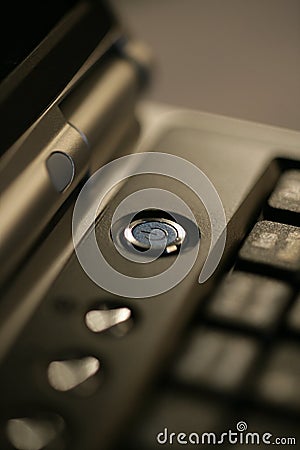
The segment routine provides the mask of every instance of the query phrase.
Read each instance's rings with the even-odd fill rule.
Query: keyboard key
[[[192,433],[197,433],[200,437],[202,433],[218,433],[225,428],[223,421],[226,416],[222,404],[215,401],[191,396],[175,390],[175,391],[160,392],[153,400],[152,406],[141,422],[134,426],[134,435],[131,440],[130,449],[142,450],[161,448],[175,449],[184,448],[196,448],[199,446],[191,443],[197,444],[195,435],[189,436]],[[180,443],[183,439],[188,444]],[[186,436],[178,435],[185,432]],[[193,442],[188,442],[190,437]],[[201,439],[199,445],[201,445]]]
[[[208,318],[232,325],[242,326],[263,331],[268,331],[276,326],[292,295],[292,289],[286,284],[282,282],[268,278],[252,274],[241,272],[235,272],[226,278],[211,300],[208,307]]]
[[[300,275],[300,228],[284,224],[267,221],[261,221],[256,224],[244,244],[239,254],[240,259],[243,265],[249,266],[252,268],[258,268],[270,271],[275,271],[277,275],[288,276],[294,279],[298,279]]]
[[[300,170],[287,170],[280,178],[275,188],[268,201],[269,212],[279,221],[286,221],[295,224],[300,223]]]
[[[258,391],[259,397],[279,406],[284,406],[292,410],[300,410],[300,346],[295,343],[283,343],[275,349],[268,362],[256,385]]]
[[[243,336],[217,330],[204,328],[194,332],[191,337],[188,343],[187,348],[178,361],[175,367],[173,374],[176,380],[182,383],[203,387],[207,387],[213,390],[225,392],[225,393],[232,392],[239,388],[256,358],[258,351],[257,343],[252,339]]]
[[[288,315],[288,327],[294,332],[300,335],[300,294],[299,294],[294,303]]]

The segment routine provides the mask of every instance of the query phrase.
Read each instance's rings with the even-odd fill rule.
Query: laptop
[[[138,100],[151,72],[152,55],[147,46],[131,35],[104,1],[67,1],[41,5],[27,4],[16,19],[15,11],[7,12],[7,22],[13,31],[6,41],[1,66],[1,221],[0,382],[1,396],[0,421],[0,448],[4,450],[70,450],[184,448],[233,448],[298,445],[300,408],[300,132]]]

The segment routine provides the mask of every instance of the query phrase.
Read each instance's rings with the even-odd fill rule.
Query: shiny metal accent
[[[125,306],[121,308],[107,309],[97,310],[93,310],[88,312],[85,317],[85,322],[87,326],[91,331],[96,332],[100,332],[106,330],[119,324],[123,323],[127,321],[131,318],[131,310]]]
[[[124,231],[125,239],[130,243],[139,249],[143,250],[147,250],[151,248],[164,248],[165,253],[172,253],[177,250],[184,240],[186,236],[186,233],[182,226],[175,221],[163,218],[149,218],[145,219],[141,219],[131,222]]]
[[[109,131],[111,126],[116,130],[116,124],[127,123],[129,116],[133,118],[135,105],[139,89],[139,74],[135,65],[128,61],[119,57],[113,57],[107,63],[105,67],[101,66],[95,67],[90,73],[85,83],[80,83],[60,105],[61,110],[68,123],[85,136],[86,140],[91,148],[98,144],[100,139],[104,139]]]
[[[79,132],[67,123],[59,109],[55,108],[48,113],[36,124],[27,138],[24,142],[17,142],[11,150],[13,153],[11,157],[1,163],[0,171],[1,209],[0,240],[0,281],[5,280],[12,272],[29,250],[44,228],[81,180],[87,171],[90,158],[90,152]],[[55,187],[47,169],[47,161],[50,155],[59,151],[72,161],[72,175],[66,189],[61,191]],[[22,159],[28,158],[26,165]]]
[[[54,421],[45,419],[22,418],[12,419],[7,422],[7,436],[11,444],[18,450],[41,450],[58,436],[58,434],[62,431],[64,424],[62,419],[57,416]]]
[[[83,70],[87,72],[83,82],[73,84],[74,79],[67,90],[72,87],[62,101],[51,108],[16,141],[8,151],[6,157],[1,159],[0,170],[1,214],[2,218],[0,226],[0,282],[7,279],[15,269],[45,227],[89,169],[95,170],[107,160],[122,140],[129,136],[136,127],[135,115],[135,105],[143,80],[146,67],[150,62],[151,57],[146,47],[133,43],[129,46],[132,54],[125,58],[126,50],[120,43],[118,53],[106,60],[106,64],[94,64],[103,50],[99,48]],[[46,163],[54,152],[60,152],[69,157],[73,164],[72,176],[64,183],[60,179],[58,185],[53,182],[53,176],[49,176],[49,168]]]
[[[61,391],[68,391],[78,386],[82,383],[90,378],[98,372],[100,367],[99,359],[90,356],[84,358],[61,361],[55,361],[51,362],[48,368],[48,379],[51,386],[55,389]]]

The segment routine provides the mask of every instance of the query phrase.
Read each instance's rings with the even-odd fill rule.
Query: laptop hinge
[[[83,79],[61,103],[60,108],[68,123],[77,130],[88,145],[92,150],[92,163],[94,167],[97,159],[97,165],[103,163],[108,154],[112,154],[113,148],[117,143],[113,139],[108,142],[107,137],[111,133],[115,135],[122,130],[127,131],[133,124],[135,107],[138,95],[147,79],[151,57],[147,48],[139,42],[132,41],[124,42],[119,41],[115,44],[112,53],[100,64],[96,64]],[[102,143],[107,146],[104,150]]]
[[[137,98],[144,80],[147,63],[145,59],[147,51],[138,44],[119,43],[107,56],[94,64],[76,84],[63,100],[51,106],[43,115],[8,151],[1,160],[0,168],[2,197],[1,206],[3,219],[0,228],[0,285],[17,269],[47,225],[83,178],[111,159],[121,143],[127,148],[126,139],[132,139],[132,132],[137,130],[134,111]],[[138,54],[144,55],[139,60]]]

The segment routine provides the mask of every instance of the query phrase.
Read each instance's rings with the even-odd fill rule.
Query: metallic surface
[[[0,185],[2,194],[1,203],[2,220],[0,228],[1,245],[0,250],[0,284],[12,274],[55,214],[89,170],[93,171],[99,164],[99,159],[103,161],[111,155],[125,136],[130,134],[136,127],[134,116],[134,106],[142,83],[138,61],[119,56],[106,58],[106,64],[97,64],[93,70],[89,67],[88,75],[58,106],[54,106],[31,127],[7,152],[2,159],[0,167],[1,178]],[[63,152],[72,162],[74,172],[62,189],[57,189],[47,166],[48,158],[55,152]],[[99,142],[102,150],[100,158],[98,148]],[[142,65],[147,64],[143,59]]]
[[[7,434],[10,441],[17,450],[39,450],[45,447],[53,441],[54,439],[60,432],[63,427],[63,421],[58,421],[54,422],[49,420],[26,418],[21,418],[19,419],[11,419],[7,425]]]
[[[85,322],[88,328],[93,332],[98,333],[106,330],[123,323],[130,319],[132,314],[130,309],[126,307],[121,308],[101,309],[96,310],[92,310],[87,313],[85,317]]]
[[[185,199],[194,213],[202,233],[202,251],[198,261],[188,277],[173,290],[143,303],[133,299],[111,298],[86,276],[72,253],[70,229],[72,207],[67,211],[62,221],[51,232],[39,250],[16,277],[14,283],[3,297],[0,307],[1,322],[0,347],[2,362],[2,387],[6,383],[13,367],[18,376],[14,388],[14,398],[9,398],[1,391],[3,412],[10,405],[17,409],[21,405],[36,399],[45,404],[52,404],[54,398],[45,375],[45,358],[58,361],[62,353],[67,354],[71,348],[88,349],[89,353],[103,362],[103,373],[112,375],[105,378],[101,387],[87,402],[80,402],[80,407],[75,397],[55,396],[55,405],[59,412],[63,409],[65,418],[70,424],[80,423],[80,428],[71,426],[72,450],[86,448],[108,448],[114,439],[116,429],[121,430],[130,414],[135,409],[147,384],[158,370],[180,334],[182,328],[199,303],[212,288],[215,278],[201,286],[197,285],[197,278],[209,247],[210,234],[208,219],[202,206],[188,190],[167,180],[145,176],[141,179],[130,179],[119,191],[114,193],[105,207],[105,215],[101,209],[96,229],[97,238],[104,252],[112,258],[117,269],[124,272],[130,271],[139,276],[148,276],[150,271],[142,265],[132,265],[118,256],[109,235],[111,218],[119,202],[132,192],[148,186],[172,189]],[[163,151],[181,155],[200,167],[214,183],[223,201],[228,223],[228,241],[223,261],[214,277],[223,271],[225,262],[240,244],[262,203],[273,189],[280,174],[275,157],[297,159],[299,155],[300,134],[202,113],[186,112],[173,112],[167,108],[151,105],[144,105],[143,114],[146,123],[150,124],[150,115],[155,123],[149,136],[140,143],[139,150]],[[116,302],[133,311],[136,317],[135,324],[123,340],[104,333],[91,333],[84,322],[85,313],[95,308],[95,302]],[[21,367],[15,357],[19,351],[24,355],[35,355],[36,369],[33,382],[28,382],[32,373],[32,362],[22,359]],[[161,272],[165,267],[167,258],[158,258],[153,269]],[[61,299],[67,297],[70,306],[61,307]],[[105,422],[99,421],[99,417],[105,417]],[[41,328],[43,339],[41,343]]]
[[[167,253],[171,253],[177,250],[178,246],[183,243],[185,236],[185,231],[181,225],[171,220],[154,218],[149,218],[145,219],[139,219],[130,223],[124,231],[124,235],[126,240],[138,248],[144,249],[157,248],[163,248]]]
[[[78,359],[73,359],[62,361],[55,361],[51,362],[48,368],[48,377],[50,385],[55,389],[59,391],[68,391],[78,386],[96,374],[100,368],[100,364],[97,358],[89,356]]]
[[[1,282],[7,277],[26,254],[39,235],[58,209],[78,184],[87,170],[90,152],[78,131],[66,123],[59,109],[55,108],[37,124],[24,142],[14,146],[1,162],[1,213],[2,217],[0,231],[1,240],[0,255]],[[63,152],[72,160],[74,168],[74,175],[67,189],[62,193],[57,191],[49,176],[46,164],[47,159],[53,152],[58,150]],[[31,154],[31,160],[27,162]]]

